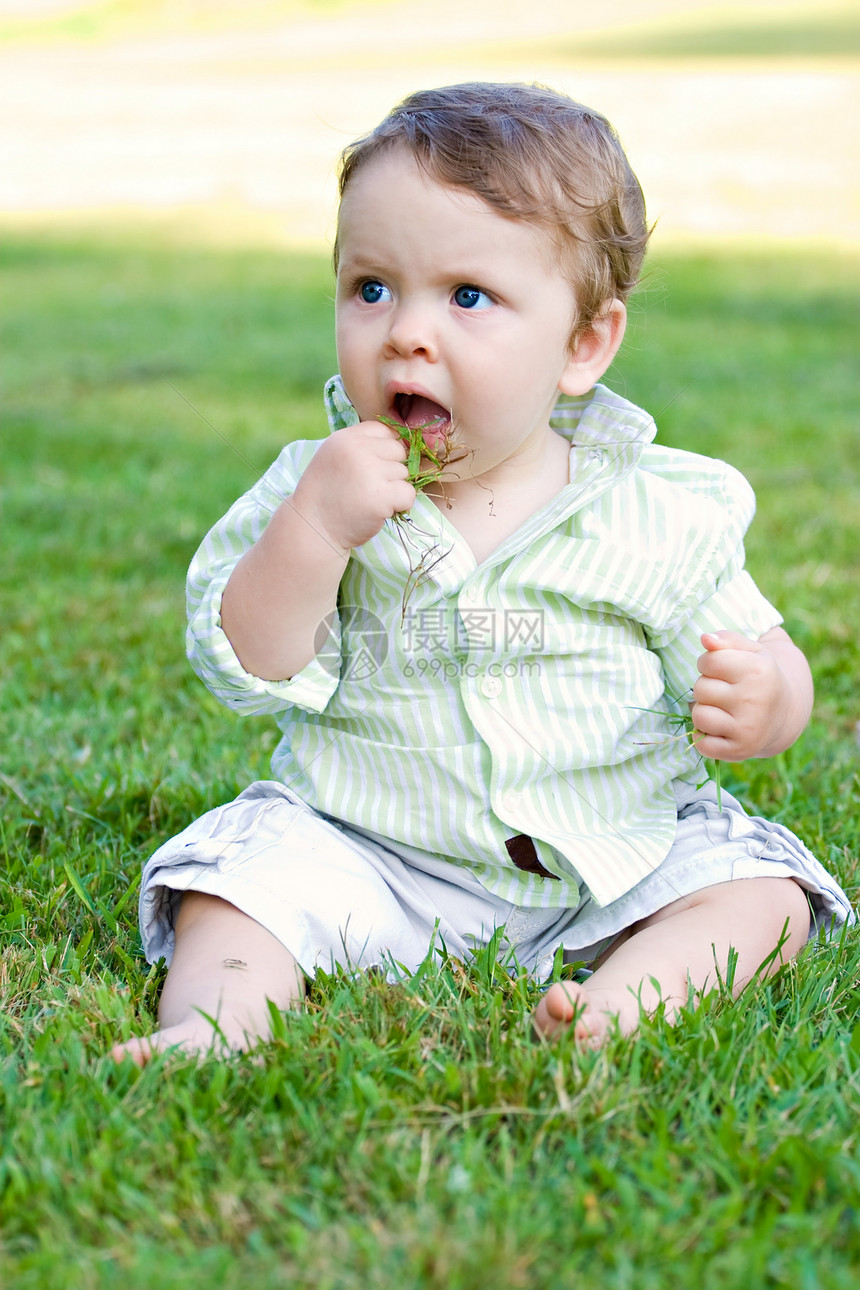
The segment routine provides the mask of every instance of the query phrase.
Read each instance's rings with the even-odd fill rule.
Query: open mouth
[[[399,420],[411,429],[421,429],[428,443],[445,438],[451,427],[451,419],[450,412],[440,404],[423,395],[399,393],[394,397],[394,413]]]
[[[447,459],[450,449],[450,437],[452,429],[451,413],[444,406],[426,396],[414,393],[400,392],[393,397],[393,411],[398,420],[412,431],[418,432],[428,453],[434,456]]]

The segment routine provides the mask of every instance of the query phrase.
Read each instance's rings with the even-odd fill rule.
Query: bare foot
[[[272,1037],[272,1007],[283,1012],[304,998],[305,980],[294,959],[275,937],[243,912],[219,898],[193,891],[184,894],[176,924],[176,944],[159,1005],[159,1028],[152,1033],[114,1046],[110,1053],[116,1061],[132,1060],[141,1067],[158,1054],[173,1050],[179,1053],[224,1057],[245,1051]]]
[[[809,929],[809,912],[805,893],[791,878],[757,878],[714,885],[675,902],[631,927],[628,935],[613,944],[584,983],[556,982],[545,992],[534,1014],[533,1025],[538,1034],[549,1038],[572,1027],[575,1040],[598,1048],[613,1029],[626,1036],[636,1031],[643,1015],[653,1016],[660,1010],[670,1025],[695,997],[711,990],[720,979],[727,980],[730,968],[736,997],[748,982],[775,970],[804,947]]]
[[[172,1051],[181,1055],[210,1055],[224,1057],[247,1051],[259,1041],[270,1038],[271,1032],[268,1024],[253,1026],[250,1030],[242,1028],[235,1019],[219,1021],[216,1027],[201,1013],[195,1012],[192,1016],[175,1024],[163,1027],[146,1036],[135,1037],[112,1048],[109,1055],[118,1063],[129,1059],[142,1068],[157,1055]]]
[[[592,1048],[600,1048],[614,1028],[626,1035],[636,1030],[640,1017],[639,1001],[628,988],[620,990],[599,987],[591,977],[585,984],[569,981],[553,983],[542,997],[535,1011],[533,1025],[536,1032],[543,1037],[550,1038],[571,1028],[576,1041]]]

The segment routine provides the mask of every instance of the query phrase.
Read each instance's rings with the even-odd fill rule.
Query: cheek
[[[338,351],[342,349],[347,339],[349,331],[348,320],[348,306],[336,302],[335,309],[335,338]]]
[[[342,304],[335,304],[335,337],[338,350],[361,352],[368,352],[378,341],[380,322],[379,318],[365,306],[361,307],[349,299]]]
[[[340,315],[336,320],[335,333],[335,339],[338,362],[342,372],[345,367],[349,367],[355,364],[363,351],[360,340],[360,335],[354,326],[350,326],[347,316]]]

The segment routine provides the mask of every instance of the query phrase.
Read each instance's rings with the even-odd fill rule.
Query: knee
[[[752,932],[757,925],[763,934],[760,944],[762,949],[769,947],[776,955],[769,970],[774,971],[783,963],[796,956],[807,942],[811,923],[810,909],[806,891],[792,878],[757,878],[738,881],[730,885],[735,895],[743,900],[743,906],[737,909],[738,916]]]

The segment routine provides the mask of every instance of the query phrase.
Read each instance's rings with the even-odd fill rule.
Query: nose
[[[432,312],[428,307],[417,302],[400,302],[392,312],[385,346],[389,352],[389,356],[422,357],[431,363],[438,359],[438,337],[432,316]]]

